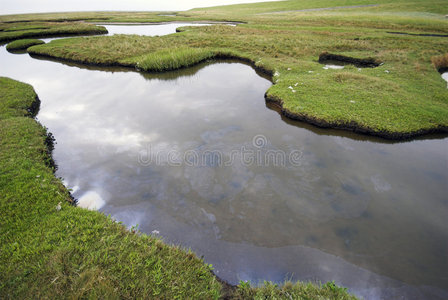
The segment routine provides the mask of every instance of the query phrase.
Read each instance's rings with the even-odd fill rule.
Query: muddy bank
[[[336,62],[344,63],[348,64],[352,64],[358,67],[368,67],[372,68],[380,66],[382,62],[381,62],[374,58],[355,58],[347,56],[339,55],[326,52],[324,52],[319,55],[319,63]]]

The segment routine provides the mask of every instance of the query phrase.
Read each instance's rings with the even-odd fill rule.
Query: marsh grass
[[[47,37],[57,36],[80,35],[103,34],[107,34],[106,27],[80,22],[63,23],[47,22],[30,23],[25,22],[27,23],[0,23],[0,44],[20,39]]]
[[[300,282],[294,283],[287,281],[280,285],[274,284],[271,282],[264,282],[264,284],[258,287],[254,287],[248,282],[241,281],[235,293],[231,299],[298,299],[302,300],[309,299],[321,299],[344,300],[353,300],[357,299],[356,297],[347,293],[347,289],[342,287],[337,286],[334,282],[330,282],[320,285],[309,283],[304,283]]]
[[[437,70],[440,72],[446,72],[448,69],[448,53],[445,54],[440,56],[435,56],[431,58],[432,62]]]
[[[200,62],[204,61],[213,57],[213,52],[207,49],[193,48],[185,48],[181,47],[167,50],[163,50],[133,58],[127,61],[134,64],[140,70],[152,72],[158,72],[174,70],[187,67],[192,66]]]
[[[448,48],[448,38],[389,34],[390,29],[406,32],[425,32],[448,33],[448,20],[443,18],[443,8],[438,14],[433,12],[440,8],[439,1],[431,2],[417,1],[413,4],[383,0],[378,7],[306,12],[287,12],[276,14],[257,14],[268,9],[286,11],[314,6],[321,7],[339,5],[342,1],[321,1],[314,4],[310,1],[289,1],[200,9],[181,13],[192,18],[231,19],[247,22],[234,27],[221,25],[181,28],[180,33],[159,37],[148,37],[132,35],[118,35],[110,37],[93,37],[54,41],[50,43],[29,48],[30,53],[95,65],[122,65],[145,71],[166,71],[189,66],[204,60],[229,56],[238,57],[271,74],[274,85],[265,93],[269,99],[277,99],[289,116],[303,120],[312,120],[317,126],[345,128],[388,138],[399,139],[436,131],[448,132],[448,99],[446,85],[433,65],[443,63],[443,56]],[[342,71],[322,69],[323,65],[317,62],[322,51],[346,57],[367,58],[385,63],[377,68],[359,68],[348,66]],[[353,1],[346,5],[366,4],[366,1]],[[297,87],[294,94],[289,86]]]
[[[30,47],[36,45],[45,44],[45,42],[41,40],[35,39],[25,39],[21,40],[17,40],[10,43],[6,46],[7,51],[25,50]]]

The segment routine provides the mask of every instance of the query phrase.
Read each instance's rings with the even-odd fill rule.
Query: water
[[[82,205],[97,208],[130,226],[138,225],[142,231],[161,235],[168,242],[190,247],[214,266],[217,274],[228,282],[271,280],[282,282],[285,278],[326,282],[332,280],[366,299],[385,299],[403,297],[407,299],[446,299],[448,295],[448,261],[447,137],[436,136],[409,142],[393,143],[335,130],[324,130],[282,118],[275,107],[266,106],[263,95],[272,83],[245,64],[231,62],[205,64],[182,71],[155,75],[137,73],[122,69],[84,67],[30,58],[27,54],[9,54],[3,46],[0,50],[1,75],[33,84],[42,102],[38,118],[55,136],[57,141],[54,157],[59,167],[57,176],[63,177]]]
[[[187,26],[209,26],[213,24],[207,23],[184,23],[180,22],[178,23],[169,23],[157,25],[111,25],[107,24],[102,26],[106,27],[108,31],[108,35],[121,34],[132,34],[152,36],[158,36],[170,34],[175,33],[177,28]]]
[[[448,87],[448,72],[446,72],[441,75],[444,80],[447,81],[447,89]]]
[[[176,29],[180,27],[191,26],[209,26],[217,24],[215,23],[194,23],[176,22],[171,23],[167,23],[154,25],[155,24],[144,24],[146,25],[138,24],[127,25],[101,24],[98,25],[105,27],[108,31],[108,36],[119,34],[132,34],[148,36],[161,36],[176,33]],[[50,38],[44,38],[40,39],[47,43],[53,40],[60,39],[62,37],[52,37]],[[223,24],[233,26],[235,26],[235,23],[227,23],[223,22],[218,24]]]

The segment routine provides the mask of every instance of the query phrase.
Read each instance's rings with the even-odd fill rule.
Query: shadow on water
[[[267,74],[253,68],[251,64],[243,60],[231,59],[227,59],[209,60],[193,66],[173,71],[161,72],[142,72],[130,67],[116,66],[104,66],[90,65],[66,61],[49,57],[30,54],[31,57],[35,59],[49,61],[62,64],[71,67],[75,67],[81,69],[113,73],[120,72],[138,72],[144,79],[149,80],[156,79],[166,81],[176,80],[180,78],[186,78],[195,76],[201,70],[211,65],[218,63],[238,63],[249,66],[254,69],[257,75],[267,80],[271,81],[271,77]],[[266,101],[266,107],[271,110],[276,111],[285,123],[292,126],[305,129],[321,136],[331,136],[348,138],[353,140],[371,142],[383,144],[389,144],[406,143],[418,140],[433,140],[447,138],[448,134],[442,133],[429,134],[406,140],[399,140],[397,141],[385,139],[378,137],[361,134],[341,129],[321,128],[311,124],[291,119],[282,114],[281,109],[278,104]],[[25,54],[26,50],[14,52],[14,54]]]

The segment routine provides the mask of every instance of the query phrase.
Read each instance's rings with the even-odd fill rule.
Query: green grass
[[[6,49],[9,51],[21,50],[25,50],[30,47],[36,45],[44,44],[45,42],[41,40],[35,39],[25,39],[21,40],[17,40],[10,43],[6,46]]]
[[[309,299],[317,299],[348,300],[353,300],[357,298],[347,293],[346,289],[338,286],[333,282],[328,282],[322,285],[317,285],[309,283],[303,283],[299,282],[294,284],[290,282],[286,282],[281,286],[268,282],[264,282],[264,285],[256,288],[251,286],[250,282],[240,282],[237,290],[231,298],[236,299],[298,299],[302,300]]]
[[[35,46],[28,49],[30,53],[95,65],[122,65],[145,71],[165,71],[189,66],[207,59],[227,57],[239,57],[272,74],[273,85],[267,92],[267,98],[282,105],[284,113],[291,117],[325,127],[338,127],[394,139],[401,139],[431,132],[448,132],[448,91],[445,83],[437,71],[439,63],[447,52],[448,38],[389,34],[390,31],[448,34],[448,20],[443,16],[448,12],[444,1],[429,1],[417,0],[413,2],[384,0],[378,1],[353,0],[349,1],[318,1],[304,0],[240,5],[199,9],[178,13],[191,19],[236,20],[247,22],[234,27],[222,25],[182,28],[181,33],[160,37],[147,37],[128,35],[83,38],[53,41],[45,45]],[[319,54],[326,51],[334,54],[360,58],[371,57],[384,63],[381,67],[360,69],[349,65],[343,70],[324,70],[318,60]],[[374,7],[298,12],[294,10],[320,7],[375,4],[380,4]]]
[[[96,26],[92,24],[77,22],[64,23],[46,22],[33,22],[31,23],[25,22],[23,23],[0,23],[0,44],[20,39],[58,36],[81,35],[106,34],[107,32],[106,28],[102,26]]]
[[[80,298],[99,299],[138,299],[142,298],[173,299],[215,299],[226,296],[231,299],[279,299],[283,298],[304,299],[356,299],[345,290],[331,283],[320,285],[297,283],[286,283],[282,288],[269,282],[259,288],[253,288],[247,283],[242,283],[237,287],[231,288],[220,283],[212,273],[212,266],[205,263],[190,251],[165,244],[161,239],[125,229],[123,225],[100,213],[72,206],[69,192],[55,176],[51,156],[51,139],[45,128],[32,118],[37,113],[39,100],[31,85],[0,76],[0,283],[0,299],[76,299]],[[56,209],[60,202],[62,209]]]

